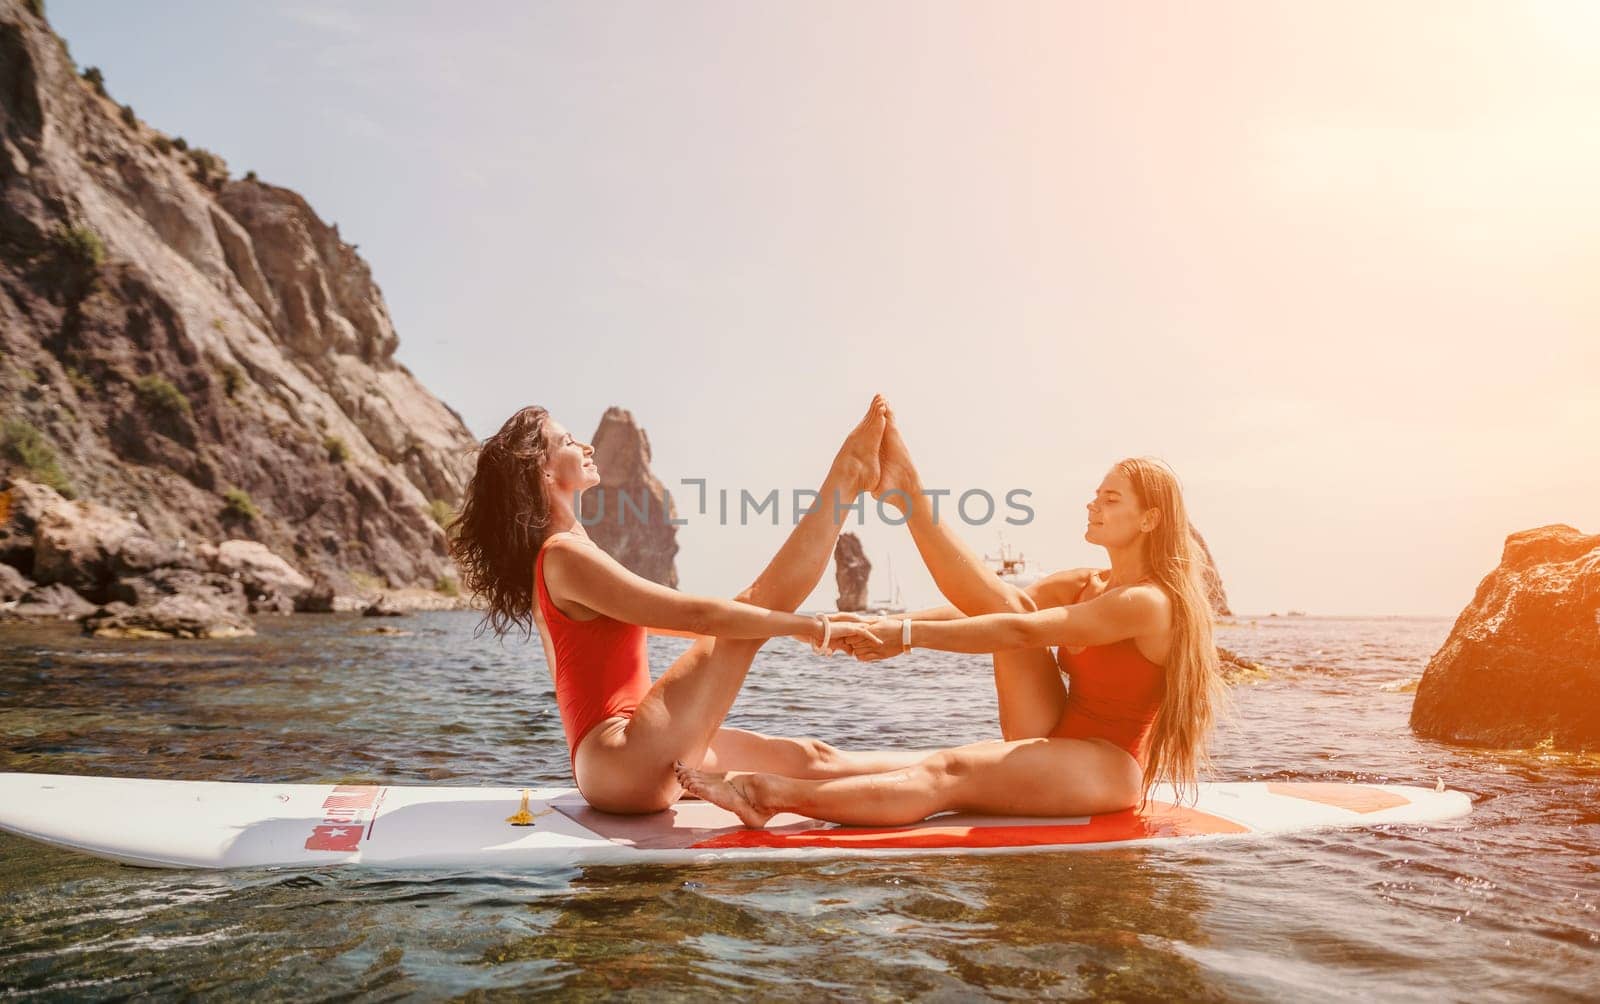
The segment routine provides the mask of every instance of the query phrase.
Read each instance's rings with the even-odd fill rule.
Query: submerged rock
[[[1482,580],[1470,605],[1461,613],[1444,645],[1430,661],[1419,684],[1410,719],[1411,728],[1420,736],[1474,745],[1525,748],[1545,743],[1568,750],[1600,749],[1600,535],[1585,535],[1570,526],[1553,525],[1516,533],[1507,538],[1499,566]]]
[[[838,537],[834,552],[836,579],[838,590],[837,609],[842,612],[860,612],[867,608],[871,564],[858,537],[852,532],[843,532]]]
[[[1225,683],[1232,685],[1248,682],[1253,683],[1267,678],[1271,675],[1268,670],[1260,664],[1244,658],[1236,653],[1221,646],[1217,646],[1221,674]]]
[[[679,584],[674,560],[678,549],[675,507],[667,490],[650,470],[651,450],[646,433],[627,410],[615,406],[606,410],[592,440],[601,484],[585,493],[581,503],[581,518],[594,542],[629,570],[651,581],[674,588]]]

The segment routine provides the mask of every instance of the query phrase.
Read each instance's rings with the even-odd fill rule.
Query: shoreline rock
[[[236,538],[188,547],[185,541],[156,540],[138,521],[92,501],[67,499],[48,487],[17,479],[0,492],[0,551],[13,562],[0,565],[0,623],[46,619],[78,620],[87,634],[103,637],[227,638],[254,634],[250,615],[287,614],[304,610],[349,611],[373,608],[396,615],[412,610],[460,609],[471,606],[464,598],[416,588],[370,590],[367,594],[340,594],[326,578],[312,579],[258,541]]]
[[[222,604],[191,594],[179,594],[164,597],[149,606],[133,607],[120,603],[111,603],[80,619],[85,635],[106,638],[166,638],[211,639],[253,636],[256,631],[245,615],[231,610]]]
[[[1409,725],[1418,736],[1469,745],[1500,748],[1530,748],[1543,745],[1574,751],[1600,749],[1600,535],[1586,535],[1569,526],[1556,524],[1514,533],[1506,539],[1500,564],[1480,582],[1473,600],[1457,619],[1446,642],[1430,660],[1417,687]]]

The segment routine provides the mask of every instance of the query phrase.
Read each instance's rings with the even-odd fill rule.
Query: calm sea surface
[[[1476,795],[1471,817],[1433,830],[1409,825],[1192,847],[977,857],[678,867],[600,867],[513,874],[153,871],[119,866],[0,835],[0,998],[97,1000],[135,995],[371,999],[522,995],[696,997],[714,993],[766,999],[1024,998],[1344,999],[1594,999],[1600,995],[1600,760],[1534,752],[1493,754],[1418,741],[1405,726],[1413,697],[1391,685],[1416,677],[1451,627],[1447,619],[1243,618],[1218,630],[1221,643],[1274,669],[1272,679],[1235,689],[1236,712],[1215,743],[1220,778],[1445,783]],[[260,619],[256,639],[187,643],[84,640],[69,626],[0,630],[0,770],[245,781],[570,785],[552,688],[536,641],[473,639],[476,614],[431,612],[388,621],[410,636],[369,635],[373,620],[342,616]],[[809,733],[843,746],[932,747],[997,735],[988,660],[924,653],[876,666],[818,658],[782,639],[762,652],[728,724],[779,733]],[[652,639],[657,672],[686,642]]]

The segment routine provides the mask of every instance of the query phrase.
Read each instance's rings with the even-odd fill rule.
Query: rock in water
[[[1543,743],[1571,750],[1600,749],[1600,535],[1585,535],[1567,525],[1552,525],[1513,534],[1506,540],[1500,565],[1481,582],[1471,603],[1460,615],[1444,645],[1429,662],[1418,687],[1409,724],[1418,735],[1441,740],[1501,748],[1534,746]]]
[[[648,580],[674,588],[679,584],[674,560],[678,549],[675,524],[676,510],[666,489],[650,470],[651,450],[646,433],[637,424],[629,411],[615,406],[606,410],[592,440],[601,484],[583,495],[581,517],[593,541],[625,567]]]
[[[255,635],[248,618],[194,593],[165,596],[151,605],[134,608],[115,601],[82,619],[83,632],[98,637],[127,638],[228,638]]]
[[[1205,540],[1198,530],[1191,524],[1191,534],[1201,550],[1204,560],[1203,575],[1206,592],[1216,616],[1232,616],[1220,574]]]
[[[343,593],[356,589],[351,573],[428,589],[443,578],[458,578],[440,522],[461,497],[474,439],[457,414],[427,391],[395,357],[397,338],[379,287],[356,249],[294,192],[249,178],[233,181],[220,157],[160,133],[83,80],[35,4],[0,0],[0,323],[1,474],[9,472],[122,513],[135,511],[144,536],[166,542],[251,538],[287,560],[300,574],[325,576]],[[97,600],[105,590],[112,543],[57,533],[61,547],[47,556],[48,573]],[[16,493],[4,500],[25,510],[13,534],[0,534],[0,559],[28,574],[32,566],[29,500]],[[127,573],[167,561],[141,544]],[[292,588],[268,594],[275,606],[292,601]],[[113,530],[113,520],[83,522]]]
[[[387,597],[381,596],[363,609],[362,615],[366,617],[398,617],[407,615],[405,611],[389,601]]]
[[[67,586],[57,583],[45,585],[35,585],[23,594],[7,614],[13,617],[47,619],[51,618],[75,620],[93,612],[95,607]]]
[[[838,588],[837,609],[842,612],[860,612],[867,608],[871,564],[858,537],[850,532],[843,532],[838,537],[834,553],[836,579]]]

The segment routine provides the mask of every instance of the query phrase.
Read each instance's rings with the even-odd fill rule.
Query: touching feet
[[[888,414],[888,407],[881,395],[875,395],[861,422],[848,434],[833,463],[833,473],[844,479],[846,487],[851,493],[851,498],[863,491],[870,491],[880,480],[880,446]]]
[[[879,479],[871,492],[874,498],[887,503],[904,512],[921,489],[920,479],[893,416],[892,410],[888,410],[888,419],[879,445],[878,466]]]
[[[749,774],[733,779],[722,773],[706,772],[690,768],[680,761],[675,764],[678,781],[687,793],[735,813],[748,828],[762,828],[775,813],[755,803],[749,793]]]

